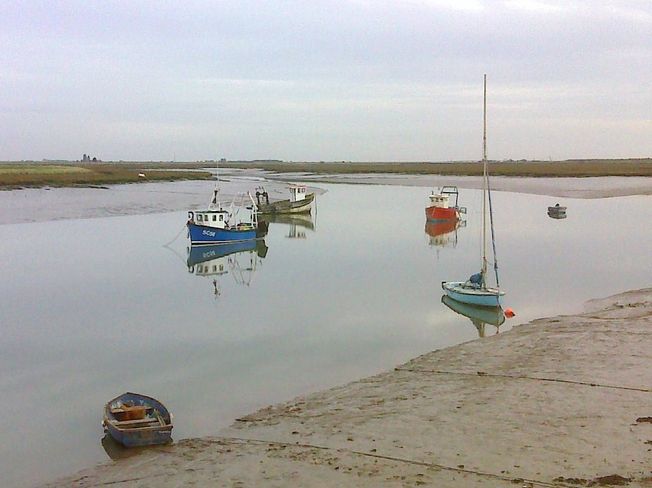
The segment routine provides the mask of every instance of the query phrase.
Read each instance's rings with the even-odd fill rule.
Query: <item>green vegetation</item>
[[[155,166],[146,164],[120,163],[58,164],[36,163],[11,163],[7,164],[0,164],[0,188],[9,189],[13,188],[51,186],[55,187],[80,186],[88,186],[152,181],[170,181],[182,179],[212,179],[211,173],[200,171],[190,171],[180,168],[162,169],[161,165]]]

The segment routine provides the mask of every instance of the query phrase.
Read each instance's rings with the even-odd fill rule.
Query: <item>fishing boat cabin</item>
[[[307,187],[304,185],[293,185],[289,187],[290,195],[290,202],[299,202],[306,199],[307,191]]]
[[[188,224],[191,224],[219,229],[251,228],[255,228],[257,224],[257,218],[256,209],[253,204],[245,207],[249,214],[247,219],[235,223],[235,217],[234,212],[224,209],[217,199],[218,190],[216,188],[213,193],[213,197],[207,209],[188,212]]]

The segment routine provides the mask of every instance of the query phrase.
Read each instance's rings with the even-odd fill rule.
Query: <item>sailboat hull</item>
[[[466,282],[442,282],[442,288],[449,297],[459,302],[478,306],[491,307],[499,307],[501,297],[506,293],[494,288],[478,288],[466,285]]]

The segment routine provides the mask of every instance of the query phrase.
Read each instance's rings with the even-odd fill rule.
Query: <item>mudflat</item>
[[[228,162],[223,164],[224,167],[244,169],[256,168],[278,173],[295,172],[321,174],[375,174],[379,173],[398,174],[422,174],[452,176],[479,176],[483,174],[483,165],[479,162],[391,162],[284,162],[253,161],[249,162]],[[632,159],[584,159],[557,161],[489,161],[490,173],[494,176],[544,177],[630,176],[652,176],[652,158],[634,158]]]
[[[613,486],[652,487],[652,369],[652,287],[587,302],[584,313],[536,320],[501,334],[428,353],[385,373],[259,410],[241,418],[219,436],[185,440],[109,464],[98,466],[47,485],[51,487],[85,487],[111,485],[147,487],[197,486],[329,486],[390,487],[419,486],[458,487]]]

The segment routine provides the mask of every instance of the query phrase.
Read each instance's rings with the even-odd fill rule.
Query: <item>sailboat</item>
[[[484,92],[483,109],[483,199],[482,226],[482,258],[481,271],[473,275],[466,281],[442,281],[442,288],[449,297],[459,302],[488,307],[499,307],[501,298],[506,293],[500,290],[493,221],[493,214],[491,202],[486,144],[486,75],[485,73],[483,88]],[[490,227],[493,253],[493,263],[496,279],[496,287],[489,287],[487,281],[487,269],[488,265],[487,254],[487,227],[488,223]]]

